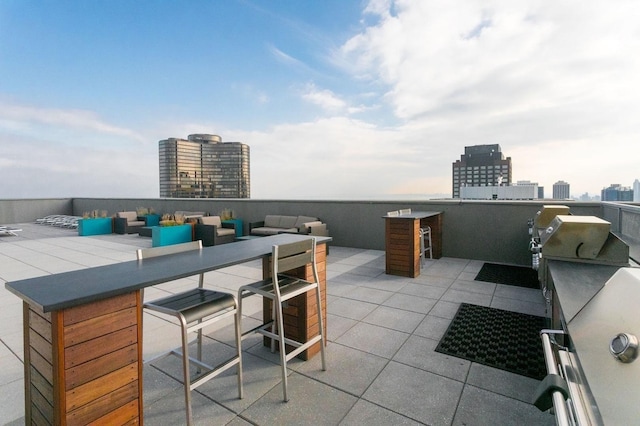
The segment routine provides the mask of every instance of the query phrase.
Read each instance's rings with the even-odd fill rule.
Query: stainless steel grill
[[[538,270],[541,288],[547,302],[547,313],[552,329],[542,331],[541,336],[549,375],[541,384],[536,397],[536,404],[542,411],[554,407],[557,423],[563,425],[633,424],[637,422],[640,399],[640,362],[635,362],[640,331],[640,268],[629,268],[629,247],[612,233],[610,223],[597,217],[568,215],[567,206],[545,206],[530,223],[532,266]]]
[[[640,268],[620,268],[579,312],[571,318],[563,318],[563,328],[559,330],[544,330],[541,334],[549,373],[558,375],[567,386],[562,389],[556,389],[550,392],[556,414],[557,423],[563,425],[618,425],[637,424],[640,399],[640,362],[636,359],[638,355],[638,338],[640,334],[640,316],[637,309],[640,303]],[[559,343],[559,335],[563,343]]]

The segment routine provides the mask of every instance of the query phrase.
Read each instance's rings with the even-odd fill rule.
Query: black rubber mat
[[[545,328],[545,319],[541,317],[463,303],[459,309],[446,332],[435,349],[438,352],[475,362],[525,376],[540,380],[546,376],[546,370],[539,331]]]
[[[475,280],[480,281],[524,287],[529,288],[540,288],[539,284],[537,271],[533,270],[532,268],[526,267],[488,263],[484,263],[483,266],[475,278]]]

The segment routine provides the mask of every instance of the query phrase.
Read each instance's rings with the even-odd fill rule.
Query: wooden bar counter
[[[440,258],[442,254],[442,212],[420,212],[419,211],[395,216],[383,216],[385,224],[386,274],[396,275],[414,278],[420,275],[420,228],[430,226],[432,237],[432,253],[434,259]]]
[[[270,258],[272,246],[296,241],[310,237],[290,234],[272,236],[205,248],[201,251],[180,253],[167,258],[158,257],[121,263],[6,283],[5,287],[23,300],[25,412],[25,423],[70,425],[94,422],[98,424],[143,424],[142,371],[142,290],[146,287],[258,259]],[[289,332],[311,337],[318,326],[298,317],[298,308],[293,307],[289,314],[299,330]],[[317,237],[317,265],[326,265],[326,243],[332,240],[328,237]],[[321,273],[322,300],[326,300],[326,273]],[[323,301],[323,312],[327,306]]]

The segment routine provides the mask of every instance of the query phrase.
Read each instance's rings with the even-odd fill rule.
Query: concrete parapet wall
[[[443,256],[448,257],[473,259],[511,264],[529,265],[531,256],[528,250],[528,219],[533,218],[543,204],[555,204],[550,200],[522,201],[493,200],[489,201],[446,200],[409,201],[337,201],[226,199],[125,199],[75,198],[64,200],[0,200],[0,223],[14,223],[29,222],[49,214],[72,214],[80,216],[85,211],[106,210],[110,216],[119,211],[134,210],[139,207],[153,208],[157,213],[172,213],[179,210],[203,211],[215,216],[227,208],[233,210],[236,216],[244,221],[246,230],[249,223],[263,220],[267,214],[315,216],[327,224],[334,245],[368,249],[384,250],[384,221],[382,217],[389,211],[407,208],[417,211],[443,211],[443,229],[442,242]],[[603,208],[600,202],[570,202],[564,201],[557,203],[570,205],[572,214],[603,216]]]
[[[0,224],[10,224],[34,222],[37,218],[41,218],[49,215],[58,214],[73,215],[72,198],[64,198],[62,199],[10,199],[0,200]]]

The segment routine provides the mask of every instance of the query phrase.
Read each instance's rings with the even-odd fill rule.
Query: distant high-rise
[[[160,197],[177,198],[250,198],[250,150],[248,145],[238,142],[222,142],[219,135],[199,134],[188,135],[188,140],[171,138],[159,141],[159,167]]]
[[[564,181],[559,181],[553,184],[553,199],[569,199],[570,197],[570,184]]]
[[[637,179],[636,178],[633,184],[633,194],[634,192],[633,201],[636,202],[640,202],[640,181]]]
[[[633,201],[634,197],[634,192],[631,188],[627,187],[623,187],[619,184],[611,184],[608,188],[604,188],[601,192],[601,201]]]
[[[456,160],[453,164],[453,169],[452,190],[453,198],[460,198],[460,186],[507,186],[511,184],[512,180],[512,166],[510,157],[505,158],[498,143],[491,145],[478,145],[465,147],[465,153],[461,156],[460,160]]]

